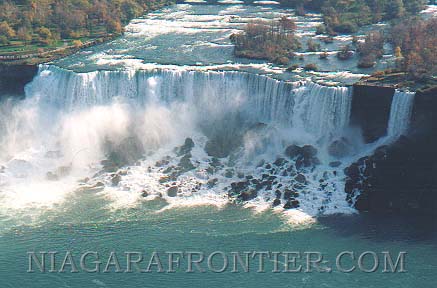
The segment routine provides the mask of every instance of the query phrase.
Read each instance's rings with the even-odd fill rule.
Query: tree
[[[53,36],[51,32],[48,28],[44,27],[40,27],[36,32],[37,33],[39,37],[38,39],[41,44],[48,45],[52,44],[53,40]]]
[[[284,16],[279,20],[280,30],[280,31],[286,33],[284,34],[292,33],[295,31],[296,27],[296,23],[291,19],[286,16]]]
[[[385,10],[387,15],[386,18],[389,19],[399,18],[403,16],[404,16],[405,12],[404,4],[403,0],[388,0],[388,2]]]
[[[398,45],[395,49],[395,56],[396,58],[400,58],[404,57],[402,55],[401,49]]]
[[[123,30],[120,20],[116,20],[110,19],[107,23],[107,31],[110,33],[114,33],[118,34],[122,32]]]
[[[17,38],[25,43],[25,45],[28,45],[32,40],[32,34],[31,30],[24,26],[21,26],[17,31]]]
[[[4,46],[5,45],[9,45],[10,43],[10,42],[7,37],[6,37],[2,35],[0,35],[0,45]]]
[[[15,37],[16,34],[13,28],[11,28],[8,22],[4,21],[0,23],[0,35],[6,37],[7,39],[11,39],[11,38]]]

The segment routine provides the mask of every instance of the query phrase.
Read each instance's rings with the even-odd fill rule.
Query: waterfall
[[[86,73],[76,73],[53,66],[47,65],[41,65],[38,75],[26,89],[27,97],[40,95],[44,101],[61,109],[68,110],[78,110],[98,105],[105,105],[116,99],[121,99],[139,105],[148,105],[148,103],[159,103],[168,105],[179,102],[186,103],[194,109],[200,118],[209,117],[232,110],[237,110],[246,118],[254,122],[273,123],[302,129],[317,137],[332,136],[348,125],[351,105],[351,89],[347,87],[327,87],[308,81],[300,81],[292,83],[277,80],[266,76],[236,71],[191,71],[187,70],[121,71],[97,71]]]
[[[402,91],[396,90],[393,98],[390,111],[390,115],[388,125],[388,134],[389,138],[396,138],[402,135],[408,131],[414,102],[415,93],[413,92]]]

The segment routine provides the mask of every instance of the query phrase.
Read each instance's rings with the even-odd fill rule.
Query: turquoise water
[[[429,221],[374,219],[364,216],[339,216],[320,219],[317,224],[294,226],[287,225],[280,216],[267,212],[255,214],[251,210],[233,206],[218,209],[211,206],[178,208],[160,213],[153,212],[161,205],[153,201],[137,209],[111,212],[97,220],[90,216],[87,221],[68,220],[75,218],[75,213],[88,213],[87,206],[80,211],[63,212],[63,217],[54,217],[39,226],[20,225],[3,232],[0,239],[2,287],[211,287],[265,287],[271,285],[285,287],[433,287],[436,283],[437,253],[435,229]],[[205,272],[185,273],[186,265],[174,273],[157,273],[157,268],[148,273],[89,273],[81,271],[77,273],[27,273],[28,266],[27,251],[59,251],[62,258],[68,250],[77,256],[86,251],[97,251],[104,259],[108,259],[110,251],[116,251],[118,256],[127,251],[141,251],[145,253],[173,251],[200,251],[207,254],[217,250],[226,252],[263,251],[320,251],[330,263],[330,267],[334,266],[335,256],[342,251],[354,251],[357,255],[365,251],[389,251],[395,255],[400,251],[406,251],[405,273],[382,273],[382,268],[369,274],[358,271],[347,273],[336,271],[329,273],[316,269],[310,273],[271,273],[272,263],[266,263],[265,273],[256,273],[258,261],[253,263],[248,273],[231,273],[230,269],[222,273]],[[120,266],[126,267],[125,260],[120,256]],[[167,266],[166,260],[162,260],[165,270]],[[352,263],[345,261],[345,266]]]

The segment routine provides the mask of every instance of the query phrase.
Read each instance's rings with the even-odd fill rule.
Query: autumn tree
[[[15,37],[16,34],[14,30],[9,24],[8,22],[4,21],[0,23],[0,36],[3,36],[7,38],[7,39],[11,39],[11,38]]]

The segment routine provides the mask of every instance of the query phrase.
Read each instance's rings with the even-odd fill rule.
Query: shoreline
[[[90,47],[99,45],[113,40],[122,35],[123,34],[109,34],[104,36],[84,43],[79,46],[75,45],[71,45],[64,47],[57,48],[53,50],[46,51],[39,53],[34,53],[21,55],[17,54],[11,53],[11,55],[0,55],[0,66],[10,66],[31,65],[38,66],[36,65],[48,63],[55,60],[66,57],[78,52],[82,49]]]

